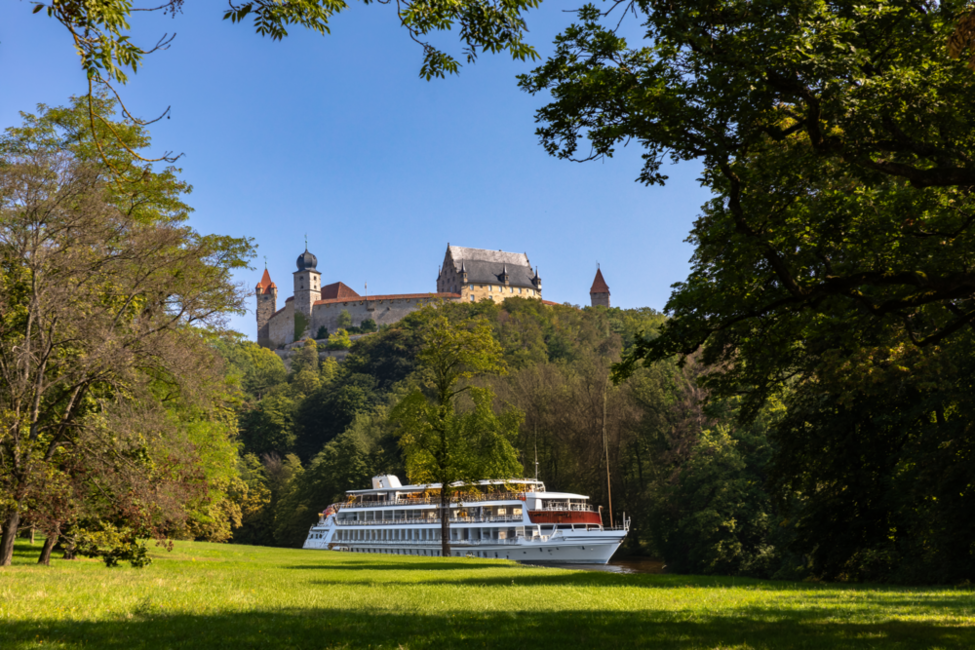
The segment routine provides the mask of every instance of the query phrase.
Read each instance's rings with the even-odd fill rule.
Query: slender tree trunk
[[[20,512],[14,509],[3,523],[2,536],[0,539],[0,566],[11,566],[12,560],[15,540],[20,520]]]
[[[450,557],[450,543],[449,520],[449,510],[450,500],[446,486],[442,486],[441,491],[441,526],[442,548],[442,557]]]
[[[29,543],[33,546],[35,542],[35,537],[36,529],[35,527],[32,523],[29,530]]]
[[[38,564],[48,566],[50,565],[50,560],[52,551],[59,537],[59,527],[55,527],[54,530],[49,532],[44,542]]]

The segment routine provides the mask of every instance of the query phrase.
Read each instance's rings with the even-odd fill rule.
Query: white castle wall
[[[276,348],[294,341],[294,301],[289,299],[282,310],[272,317],[268,325],[268,332],[271,348]]]

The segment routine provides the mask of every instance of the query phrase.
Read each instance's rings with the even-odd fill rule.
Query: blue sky
[[[665,188],[647,188],[634,182],[640,166],[640,149],[631,146],[605,162],[575,163],[550,158],[538,144],[533,114],[547,99],[519,91],[515,76],[537,66],[487,54],[452,78],[427,82],[418,77],[422,51],[397,24],[391,5],[355,5],[332,21],[332,35],[320,36],[297,29],[281,43],[257,36],[250,25],[224,22],[220,3],[187,3],[185,12],[173,18],[141,14],[133,24],[133,41],[150,46],[166,31],[178,34],[170,50],[151,55],[122,92],[132,112],[151,118],[171,105],[171,118],[151,127],[155,152],[181,151],[183,175],[195,188],[188,201],[195,209],[191,224],[200,231],[252,237],[259,247],[253,270],[236,277],[251,289],[261,276],[265,255],[271,276],[280,288],[279,305],[291,292],[291,274],[307,233],[309,249],[317,255],[323,283],[342,281],[360,292],[367,281],[370,294],[432,292],[447,244],[525,252],[540,269],[546,299],[585,305],[598,260],[611,290],[613,306],[664,308],[672,284],[685,278],[692,249],[684,240],[708,193],[697,181],[701,167],[688,163],[665,169],[672,179]],[[20,123],[18,111],[33,109],[37,103],[63,104],[69,95],[83,92],[85,82],[66,32],[24,0],[0,4],[0,127]],[[573,19],[565,4],[550,2],[528,16],[529,40],[544,56],[555,35]],[[253,313],[232,319],[232,326],[252,338],[256,331]],[[433,40],[456,54],[460,50],[447,34]]]

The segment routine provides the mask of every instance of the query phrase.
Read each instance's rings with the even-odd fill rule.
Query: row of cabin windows
[[[340,541],[440,541],[442,532],[438,529],[381,529],[379,530],[337,530],[335,539]],[[515,538],[516,528],[499,529],[495,528],[455,528],[450,531],[451,541],[492,540],[501,540]]]
[[[536,535],[549,536],[556,530],[598,530],[600,526],[593,524],[563,524],[536,527],[484,528],[453,528],[450,532],[451,541],[475,541],[512,539],[520,535],[532,536]],[[433,542],[441,540],[441,531],[437,529],[380,529],[378,530],[340,530],[335,533],[335,540],[350,542],[386,541],[423,542]]]
[[[339,515],[339,521],[374,522],[391,522],[411,520],[430,520],[439,521],[439,512],[435,510],[384,510],[373,511],[367,510],[358,513],[352,512]],[[472,506],[462,509],[451,508],[450,515],[451,520],[464,519],[470,517],[484,517],[507,516],[521,517],[523,513],[522,507],[500,506]]]

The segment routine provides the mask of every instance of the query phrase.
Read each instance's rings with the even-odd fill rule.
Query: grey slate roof
[[[534,288],[532,281],[534,274],[526,254],[451,246],[448,250],[456,270],[460,274],[462,266],[466,271],[468,276],[467,284],[499,284],[502,271],[506,270],[509,277],[509,285],[515,287]]]

